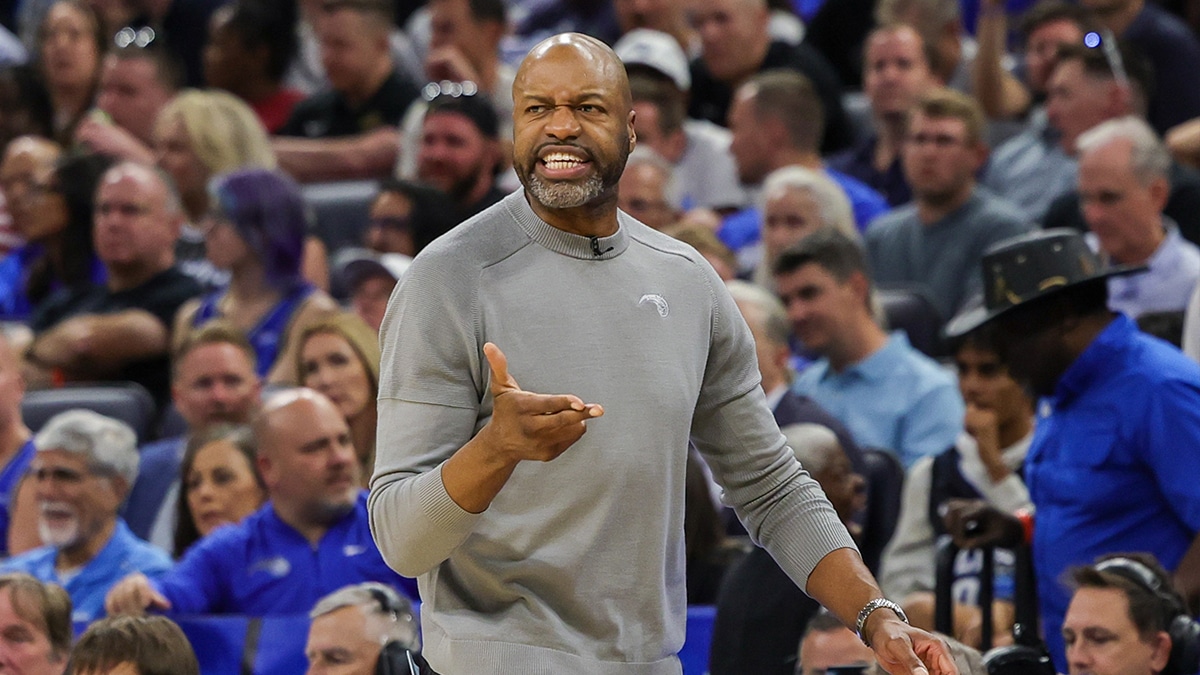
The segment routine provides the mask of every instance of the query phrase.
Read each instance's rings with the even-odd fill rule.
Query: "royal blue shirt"
[[[25,572],[44,582],[52,582],[65,588],[72,602],[72,622],[88,623],[105,616],[104,603],[106,595],[114,585],[129,574],[139,572],[153,579],[169,570],[172,562],[166,553],[133,535],[123,520],[117,519],[113,535],[101,551],[76,574],[63,579],[55,568],[58,549],[48,546],[38,548],[11,559],[0,566],[0,573]]]
[[[1070,590],[1063,585],[1063,573],[1075,566],[1093,563],[1100,554],[1141,551],[1153,553],[1168,570],[1174,570],[1200,529],[1200,367],[1171,345],[1139,332],[1132,320],[1121,314],[1086,348],[1059,379],[1047,418],[1039,420],[1025,466],[1026,483],[1037,510],[1033,547],[1044,633],[1059,672],[1067,672],[1060,630],[1070,598]]]
[[[369,530],[365,490],[359,496],[354,508],[328,530],[315,548],[298,532],[279,518],[270,502],[238,524],[221,527],[192,546],[172,571],[154,584],[171,603],[170,613],[174,615],[207,614],[241,614],[255,616],[307,613],[322,596],[347,585],[375,580],[396,588],[417,600],[416,581],[398,575],[385,564],[374,543]]]
[[[0,471],[0,557],[8,557],[7,540],[7,532],[10,520],[10,514],[9,507],[14,496],[17,485],[26,472],[36,452],[31,438],[20,447],[17,453]]]

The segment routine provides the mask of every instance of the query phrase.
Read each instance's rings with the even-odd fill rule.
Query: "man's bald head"
[[[259,453],[269,452],[275,444],[273,441],[281,437],[279,431],[293,425],[317,408],[328,407],[336,411],[336,406],[324,395],[311,389],[300,387],[286,389],[273,393],[266,398],[252,423],[252,429],[259,443]]]
[[[25,155],[44,161],[53,162],[61,153],[61,147],[52,140],[38,136],[26,135],[14,139],[7,147],[4,154],[4,161],[8,161],[12,157]]]
[[[122,161],[109,168],[103,175],[99,184],[101,187],[125,180],[133,181],[142,189],[162,199],[164,208],[173,215],[182,215],[182,205],[173,178],[157,167],[132,161]]]
[[[530,68],[549,61],[557,62],[568,54],[593,72],[602,76],[622,97],[626,114],[632,107],[632,102],[627,75],[623,62],[607,44],[593,37],[579,33],[564,33],[547,38],[536,45],[521,62],[515,79],[513,88],[515,101],[524,84],[524,80]]]

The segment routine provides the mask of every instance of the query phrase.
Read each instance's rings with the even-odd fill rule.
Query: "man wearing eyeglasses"
[[[874,279],[879,284],[919,284],[945,321],[979,291],[979,277],[975,273],[984,250],[992,243],[1024,232],[1029,228],[1013,205],[978,187],[975,176],[986,159],[988,150],[983,137],[986,122],[978,103],[960,92],[944,89],[928,93],[912,108],[902,152],[903,171],[915,197],[911,203],[873,221],[866,234],[865,242]]]
[[[53,417],[34,438],[36,453],[28,471],[35,484],[38,528],[44,546],[11,559],[0,567],[0,572],[27,572],[42,581],[62,585],[71,597],[74,622],[90,622],[104,615],[104,597],[111,587],[132,570],[157,578],[172,565],[167,554],[134,536],[117,512],[137,476],[139,461],[134,431],[123,423],[87,410],[71,410]]]

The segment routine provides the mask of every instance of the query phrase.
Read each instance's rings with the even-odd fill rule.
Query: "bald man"
[[[113,588],[105,601],[109,613],[140,613],[150,608],[176,615],[233,613],[258,616],[307,612],[321,597],[346,585],[372,581],[383,582],[416,598],[415,584],[389,570],[371,540],[366,514],[366,495],[360,488],[358,463],[343,416],[328,398],[310,389],[287,389],[272,396],[265,403],[253,426],[258,447],[257,468],[263,479],[270,501],[241,522],[221,528],[192,546],[171,573],[152,583],[143,575],[130,575]]]
[[[437,672],[610,673],[679,674],[685,623],[683,489],[689,438],[700,449],[747,526],[798,582],[852,626],[861,613],[861,632],[897,673],[955,673],[940,641],[905,624],[884,600],[825,495],[789,452],[759,388],[752,337],[720,280],[698,252],[617,211],[617,183],[636,141],[630,93],[622,64],[606,45],[580,34],[563,34],[542,41],[521,63],[514,87],[514,167],[524,187],[424,249],[393,296],[383,325],[377,461],[370,502],[372,529],[386,561],[404,575],[421,575],[429,593],[421,612],[426,656]]]
[[[37,337],[26,354],[27,374],[36,384],[65,380],[113,380],[134,381],[145,386],[160,404],[167,400],[169,385],[168,335],[175,314],[182,302],[201,293],[200,285],[175,265],[174,247],[184,220],[178,196],[166,176],[153,167],[127,162],[115,165],[104,174],[97,189],[93,235],[96,253],[108,273],[105,285],[49,299],[31,322]]]

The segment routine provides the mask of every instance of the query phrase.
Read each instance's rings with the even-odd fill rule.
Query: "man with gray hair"
[[[305,653],[309,663],[308,675],[371,675],[390,659],[399,659],[405,666],[410,656],[416,664],[421,644],[416,619],[410,602],[387,586],[376,582],[364,582],[339,589],[321,598],[309,614],[311,621]]]
[[[70,410],[53,417],[34,438],[36,453],[28,473],[34,482],[38,511],[38,528],[44,546],[10,559],[0,567],[0,573],[25,572],[43,581],[62,585],[71,597],[73,621],[87,623],[104,616],[104,598],[109,589],[128,573],[137,571],[154,578],[166,572],[172,564],[167,554],[135,536],[117,513],[137,475],[139,461],[135,433],[125,423],[85,410]]]
[[[1148,312],[1170,312],[1183,310],[1200,276],[1200,249],[1182,237],[1174,220],[1162,213],[1172,186],[1168,176],[1171,160],[1166,148],[1149,125],[1138,117],[1126,116],[1105,122],[1082,134],[1076,142],[1080,152],[1078,183],[1082,213],[1090,231],[1087,237],[1088,244],[1104,261],[1116,265],[1147,266],[1146,273],[1109,279],[1109,308],[1134,318]]]
[[[33,385],[58,380],[130,380],[145,386],[161,406],[168,398],[170,328],[180,304],[202,292],[200,285],[176,265],[174,247],[183,222],[178,196],[168,177],[153,167],[125,161],[110,168],[102,178],[96,193],[93,232],[96,253],[107,273],[107,282],[82,292],[55,296],[30,321],[36,336],[26,355],[27,372]]]

